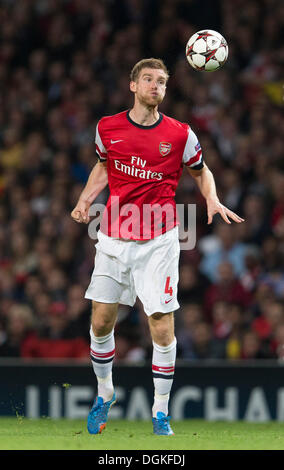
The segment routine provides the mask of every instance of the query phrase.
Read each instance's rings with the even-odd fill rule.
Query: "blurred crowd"
[[[70,214],[96,161],[94,146],[95,126],[102,116],[116,113],[131,107],[133,98],[129,90],[129,73],[135,63],[143,57],[158,57],[164,60],[170,72],[167,94],[160,111],[189,124],[200,138],[205,161],[214,174],[220,201],[245,218],[245,223],[227,225],[216,215],[212,225],[207,225],[206,206],[193,180],[185,172],[179,184],[176,199],[177,203],[197,204],[197,243],[193,250],[181,252],[179,294],[180,309],[175,314],[179,359],[284,359],[284,117],[283,113],[284,19],[284,3],[280,0],[206,0],[3,0],[0,7],[0,357],[51,358],[76,358],[89,361],[89,335],[91,304],[83,298],[93,267],[96,243],[88,234],[88,228],[72,221]],[[116,331],[116,360],[136,361],[150,359],[152,350],[146,316],[138,299],[133,308],[120,306]],[[229,43],[229,60],[220,71],[213,73],[195,72],[185,60],[185,43],[194,32],[207,28],[221,32]],[[96,201],[104,203],[108,195],[107,188]]]

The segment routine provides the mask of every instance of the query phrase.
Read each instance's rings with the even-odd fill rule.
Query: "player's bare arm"
[[[89,223],[90,219],[88,212],[91,204],[106,186],[108,183],[108,177],[107,173],[106,162],[98,162],[94,167],[92,171],[89,176],[87,183],[80,196],[76,206],[71,213],[73,220],[79,223]]]
[[[223,219],[227,224],[231,224],[230,217],[235,223],[240,223],[244,221],[242,218],[222,204],[219,199],[216,191],[216,187],[214,177],[212,173],[205,163],[204,166],[201,170],[195,170],[191,168],[187,168],[189,173],[194,179],[202,194],[206,200],[207,206],[208,224],[212,224],[213,216],[218,213],[219,213]]]

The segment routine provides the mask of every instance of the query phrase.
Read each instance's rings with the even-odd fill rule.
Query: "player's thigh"
[[[134,280],[135,290],[143,305],[145,313],[149,316],[155,313],[169,313],[179,309],[179,304],[177,300],[177,292],[179,273],[179,242],[177,236],[177,232],[174,228],[174,232],[164,234],[164,235],[153,240],[149,244],[137,247],[136,263],[132,269],[132,273]]]
[[[105,237],[97,246],[97,250],[95,260],[95,264],[90,283],[85,293],[85,298],[98,302],[109,304],[116,303],[130,305],[134,305],[136,297],[132,280],[130,273],[130,269],[127,263],[123,262],[123,254],[122,245],[118,245],[119,240],[108,240],[109,237]]]
[[[106,303],[98,302],[92,299],[92,315],[91,322],[93,331],[96,336],[103,336],[111,332],[115,325],[117,317],[118,309],[118,303]]]
[[[158,312],[149,316],[148,319],[149,327],[152,339],[155,343],[161,346],[166,346],[170,344],[174,341],[175,336],[174,325],[174,312],[166,313],[160,313]]]

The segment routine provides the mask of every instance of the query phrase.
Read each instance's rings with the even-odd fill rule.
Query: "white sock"
[[[112,372],[110,372],[110,374],[105,378],[101,378],[97,376],[98,386],[98,396],[102,397],[103,398],[104,402],[111,400],[112,396],[113,396],[114,390],[112,378]]]
[[[158,411],[163,412],[167,417],[168,413],[168,406],[170,394],[160,395],[156,393],[155,392],[154,399],[154,403],[152,409],[152,413],[153,417],[157,417],[157,415]]]
[[[90,332],[91,342],[90,353],[94,372],[97,378],[98,384],[98,396],[102,397],[104,401],[108,401],[112,398],[114,390],[112,379],[112,371],[113,359],[115,354],[115,350],[114,331],[112,330],[108,335],[101,337],[96,337],[93,332],[91,327]]]
[[[174,375],[176,355],[176,337],[170,345],[164,347],[153,342],[153,350],[152,367],[154,387],[155,392],[154,395],[154,403],[152,409],[153,418],[156,417],[158,411],[163,411],[167,417],[168,413],[168,404]]]

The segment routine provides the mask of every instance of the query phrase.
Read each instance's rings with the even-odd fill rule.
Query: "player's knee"
[[[97,317],[92,319],[92,328],[94,335],[98,337],[107,335],[111,331],[113,327],[113,323],[107,319],[103,317]]]
[[[115,320],[115,314],[112,310],[108,309],[103,305],[99,305],[93,302],[92,313],[92,318],[91,323],[93,332],[95,336],[104,336],[111,332],[113,328]]]
[[[152,338],[154,342],[162,346],[167,346],[173,341],[174,337],[174,331],[172,318],[169,314],[166,318],[158,315],[154,315],[151,320],[151,328]]]

